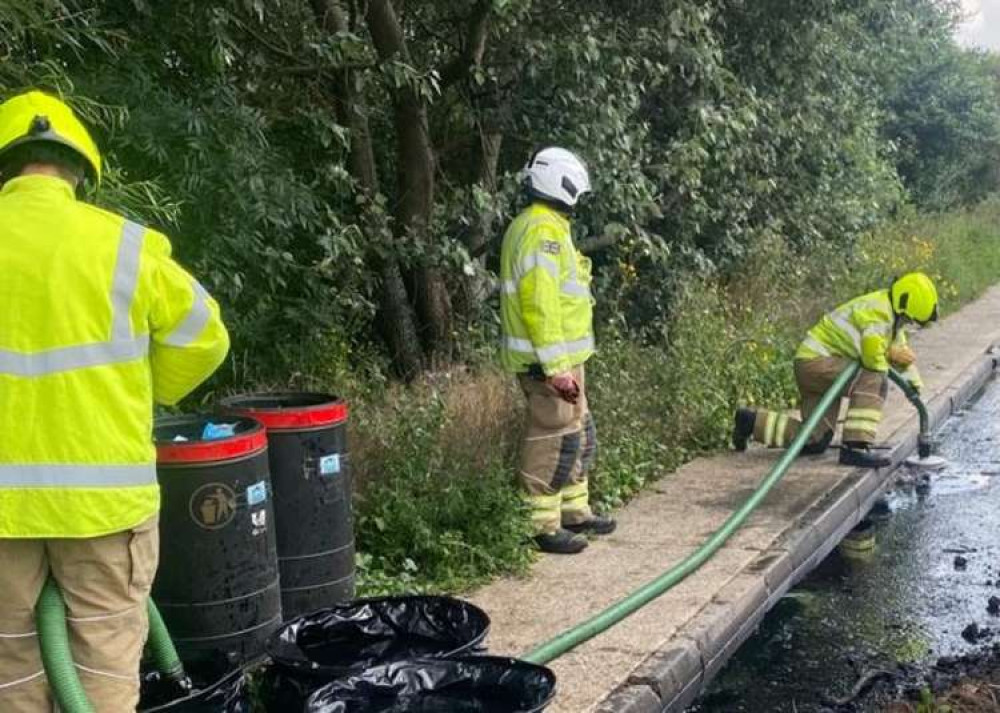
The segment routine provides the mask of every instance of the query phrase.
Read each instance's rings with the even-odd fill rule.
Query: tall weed
[[[506,379],[497,373],[472,374],[457,372],[387,393],[380,403],[362,410],[354,427],[357,524],[361,592],[371,594],[402,589],[432,591],[464,589],[490,576],[521,571],[530,563],[527,517],[508,465],[521,423]]]

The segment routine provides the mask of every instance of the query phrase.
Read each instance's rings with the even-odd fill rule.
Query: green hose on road
[[[95,708],[88,699],[72,658],[66,619],[66,609],[62,594],[54,579],[50,577],[45,584],[36,606],[36,616],[39,644],[44,668],[52,693],[61,713],[96,713]],[[158,609],[150,597],[147,601],[149,624],[148,646],[156,669],[184,689],[191,688],[183,666]]]
[[[933,444],[930,432],[929,414],[916,388],[893,368],[889,368],[889,377],[902,391],[906,397],[918,412],[919,420],[918,452],[919,458],[926,459],[932,454]]]
[[[830,406],[838,402],[843,391],[859,372],[860,364],[854,363],[839,375],[802,427],[794,440],[750,498],[696,551],[666,572],[589,619],[560,634],[526,654],[523,659],[536,664],[548,663],[615,625],[663,594],[697,570],[719,550],[722,546],[742,525],[784,475],[798,455]]]

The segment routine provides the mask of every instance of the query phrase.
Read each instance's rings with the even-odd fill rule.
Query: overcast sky
[[[964,44],[978,46],[1000,51],[1000,0],[961,0],[969,15],[969,20],[960,28],[959,37]]]

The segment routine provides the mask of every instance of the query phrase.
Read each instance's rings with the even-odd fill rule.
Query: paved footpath
[[[631,617],[550,664],[559,676],[559,693],[549,713],[646,713],[683,710],[790,586],[811,570],[865,514],[889,480],[888,471],[854,471],[837,465],[835,450],[822,457],[800,458],[738,533],[699,571]],[[751,493],[778,457],[776,452],[754,447],[744,454],[731,453],[699,459],[664,477],[617,515],[620,527],[612,536],[593,541],[586,552],[572,557],[544,556],[528,578],[501,580],[480,590],[470,598],[489,612],[493,626],[488,644],[491,654],[519,655],[599,611],[665,571],[698,547]],[[937,425],[982,385],[996,366],[988,352],[1000,339],[1000,287],[995,287],[979,300],[913,338],[926,385],[924,397]],[[917,428],[915,411],[893,386],[879,440],[892,445],[894,461],[907,457],[915,448]]]

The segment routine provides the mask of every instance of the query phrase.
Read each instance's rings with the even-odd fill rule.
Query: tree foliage
[[[929,208],[969,203],[996,189],[1000,156],[1000,85],[995,58],[958,48],[951,36],[956,7],[938,0],[560,0],[543,3],[526,0],[230,0],[208,3],[191,0],[0,0],[0,92],[38,85],[66,93],[96,126],[113,168],[100,200],[158,225],[173,235],[177,252],[219,295],[236,336],[231,378],[273,378],[315,365],[333,341],[369,355],[371,343],[405,377],[440,362],[460,359],[495,335],[495,305],[490,301],[498,239],[519,198],[516,173],[532,149],[555,143],[580,151],[592,166],[596,191],[577,217],[578,238],[597,258],[602,319],[628,331],[658,331],[691,274],[728,273],[765,241],[781,238],[793,253],[831,244],[846,249],[910,200]]]

